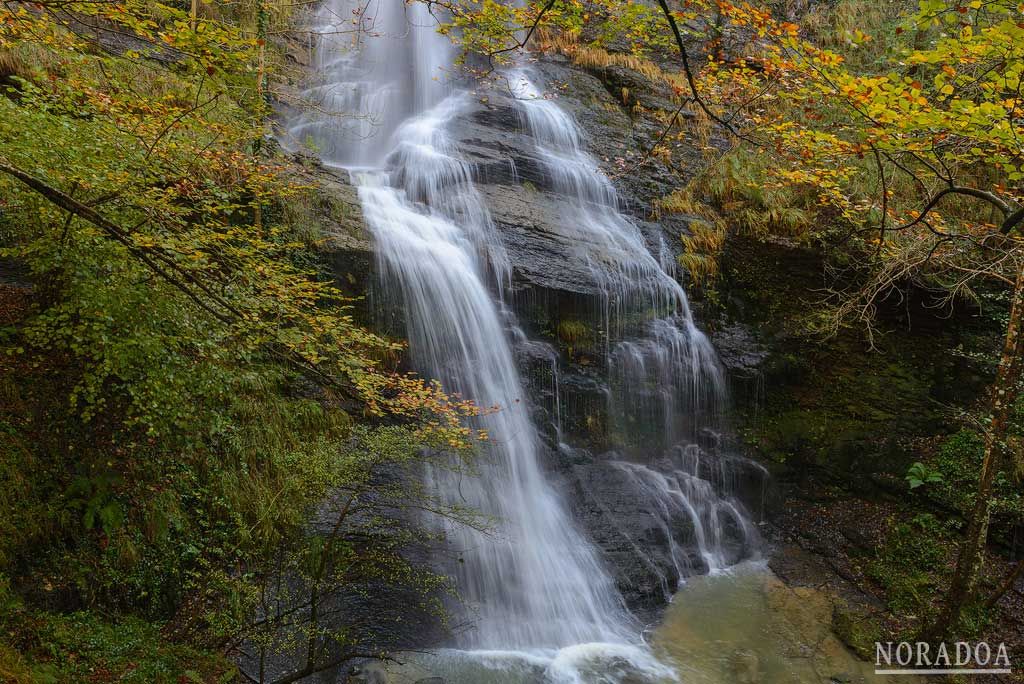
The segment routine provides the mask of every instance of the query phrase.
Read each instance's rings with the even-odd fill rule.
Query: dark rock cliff
[[[699,552],[692,520],[666,512],[665,493],[639,492],[636,480],[616,466],[622,444],[608,400],[607,339],[603,330],[606,302],[585,257],[588,251],[571,224],[577,210],[570,200],[552,191],[552,184],[508,88],[497,84],[475,90],[472,111],[448,126],[462,157],[472,164],[476,185],[486,202],[511,267],[512,283],[507,295],[516,315],[518,358],[532,396],[535,419],[541,433],[552,479],[560,486],[576,518],[606,558],[629,605],[644,614],[669,600],[682,574],[707,571]],[[670,155],[646,155],[664,131],[662,122],[650,112],[664,112],[671,107],[665,88],[621,66],[590,73],[558,55],[542,58],[534,65],[551,96],[576,119],[583,133],[583,142],[615,186],[622,209],[640,228],[651,252],[673,263],[689,220],[683,215],[655,218],[655,203],[707,164],[705,153],[689,145],[676,146]],[[358,219],[358,197],[342,172],[323,168],[310,160],[307,164],[311,183],[319,188],[319,200],[311,213],[327,239],[325,248],[340,286],[355,293],[368,286],[374,290],[372,243]],[[736,481],[727,483],[755,514],[759,511],[765,475],[751,465],[737,467]],[[370,295],[364,314],[369,318],[380,317],[385,297]],[[735,351],[742,363],[755,364],[748,352]],[[629,87],[629,105],[614,94]],[[740,328],[734,325],[734,340],[747,340]],[[719,450],[707,443],[707,458]],[[736,548],[737,557],[751,550]]]

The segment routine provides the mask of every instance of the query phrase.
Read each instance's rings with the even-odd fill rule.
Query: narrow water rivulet
[[[454,525],[447,532],[460,561],[451,569],[470,627],[455,634],[443,662],[433,664],[451,682],[653,682],[677,680],[673,668],[658,661],[642,638],[643,626],[631,615],[602,556],[570,513],[564,494],[544,467],[544,440],[530,412],[535,403],[517,366],[516,345],[514,309],[502,296],[511,279],[511,265],[482,194],[474,184],[474,167],[461,156],[451,128],[478,106],[454,72],[455,54],[424,5],[393,0],[366,3],[329,0],[317,11],[317,83],[306,95],[319,106],[290,122],[289,138],[315,148],[327,164],[350,169],[377,252],[382,284],[401,305],[414,366],[481,406],[501,407],[478,420],[490,437],[476,477],[434,471],[425,474],[434,490],[456,503],[473,507],[498,521],[493,535]],[[757,552],[756,532],[741,504],[723,495],[702,459],[714,459],[716,452],[697,442],[716,423],[724,404],[724,378],[712,346],[695,324],[684,290],[651,252],[638,227],[620,210],[613,185],[586,151],[581,130],[527,69],[507,73],[508,86],[552,191],[564,199],[568,215],[556,218],[574,238],[573,257],[586,262],[598,294],[606,353],[608,413],[624,432],[640,421],[654,435],[647,464],[613,453],[609,463],[664,522],[666,536],[696,550],[674,550],[675,580],[695,572],[714,572]],[[557,386],[553,410],[557,423],[561,410]]]

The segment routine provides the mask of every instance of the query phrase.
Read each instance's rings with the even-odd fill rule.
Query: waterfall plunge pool
[[[396,653],[397,663],[367,666],[360,682],[367,684],[495,684],[829,684],[836,682],[855,684],[878,684],[884,680],[873,673],[873,664],[858,659],[831,631],[832,602],[826,593],[811,587],[789,587],[773,574],[764,562],[745,562],[714,574],[690,577],[678,591],[660,623],[647,632],[647,647],[595,643],[578,645],[555,651],[471,651],[441,650],[431,653]]]

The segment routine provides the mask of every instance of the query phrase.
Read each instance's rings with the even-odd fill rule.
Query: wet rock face
[[[712,330],[709,335],[728,374],[732,401],[756,407],[762,400],[765,390],[765,368],[771,357],[771,352],[754,334],[751,328],[738,322],[733,321]]]
[[[759,536],[751,522],[761,518],[767,474],[755,464],[743,458],[705,451],[695,444],[647,465],[622,460],[618,454],[610,453],[596,457],[580,449],[561,448],[561,468],[569,482],[567,496],[574,516],[604,557],[628,606],[642,616],[653,614],[672,598],[681,580],[752,557],[759,549]]]
[[[751,532],[734,519],[729,506],[759,514],[764,476],[738,458],[721,472],[658,451],[651,440],[646,463],[626,464],[621,422],[631,421],[629,432],[636,432],[636,411],[610,404],[608,302],[587,259],[598,247],[581,243],[577,201],[553,191],[553,181],[524,122],[520,108],[506,88],[494,87],[480,93],[472,108],[448,128],[462,158],[472,165],[475,185],[489,209],[511,269],[512,284],[504,295],[521,329],[516,348],[520,368],[528,384],[534,421],[547,447],[546,463],[562,487],[575,519],[603,555],[629,608],[650,616],[673,595],[682,577],[708,571],[709,561],[696,540],[714,528],[721,539],[709,542],[720,562],[732,562],[751,553]],[[671,105],[665,89],[622,67],[607,67],[595,76],[558,57],[544,57],[535,65],[549,95],[574,116],[583,132],[582,143],[616,188],[621,210],[637,224],[651,252],[673,261],[687,227],[686,217],[653,218],[655,203],[706,164],[696,148],[677,149],[669,160],[645,155],[663,131],[659,121],[634,114],[632,107],[638,100],[645,108],[663,110]],[[363,233],[347,222],[334,220],[329,231],[331,252],[339,279],[366,278],[373,264],[372,250]],[[732,331],[727,362],[738,369],[754,369],[759,359],[742,349],[747,340],[741,331]],[[325,192],[337,193],[349,207],[359,202],[348,180],[324,170],[319,180]],[[691,510],[677,500],[691,494],[703,497],[699,510]],[[707,491],[686,489],[701,484],[686,478],[707,481]],[[373,307],[385,308],[385,297],[373,296]],[[711,487],[727,493],[721,502],[712,496]],[[631,92],[629,105],[616,93]],[[629,458],[639,460],[634,444]]]
[[[516,104],[510,97],[495,93],[488,98],[489,103],[478,108],[468,117],[452,126],[461,154],[473,165],[478,189],[484,197],[513,268],[514,283],[517,288],[541,288],[551,291],[597,295],[591,269],[581,257],[587,246],[578,244],[571,230],[571,217],[578,212],[571,201],[549,191],[550,182],[542,162],[536,155],[534,141],[524,130]]]
[[[643,500],[625,472],[605,462],[598,461],[574,466],[572,473],[574,480],[570,496],[574,517],[581,522],[588,533],[588,537],[598,548],[614,573],[617,584],[628,605],[634,610],[649,612],[661,606],[672,596],[680,579],[671,551],[672,539],[660,515],[650,507],[655,503]],[[688,521],[675,521],[684,528],[678,531],[683,534],[693,533]]]
[[[573,229],[580,211],[573,201],[551,191],[551,181],[513,96],[498,84],[486,90],[468,113],[448,127],[462,157],[472,165],[475,184],[486,202],[512,266],[514,291],[535,290],[546,292],[548,300],[562,309],[553,293],[600,297],[586,254],[593,253]],[[655,255],[666,250],[668,259],[677,257],[689,222],[685,216],[664,216],[654,221],[654,205],[707,164],[701,152],[689,145],[674,149],[670,167],[662,157],[646,155],[663,133],[663,124],[652,117],[630,116],[630,107],[612,94],[626,87],[644,107],[661,111],[670,106],[663,86],[654,85],[641,75],[619,67],[603,68],[600,78],[568,63],[563,56],[539,58],[535,68],[545,83],[545,94],[574,116],[583,134],[583,144],[616,188],[621,209],[635,221]],[[371,245],[361,225],[357,194],[346,173],[309,164],[311,180],[321,197],[337,198],[344,211],[340,220],[326,210],[325,232],[330,240],[324,249],[335,257],[336,269],[347,276],[368,272]]]
[[[477,102],[468,114],[449,126],[461,156],[472,165],[476,186],[485,199],[513,268],[515,289],[539,288],[551,292],[599,296],[592,272],[583,255],[593,252],[572,229],[579,212],[574,202],[551,191],[551,181],[536,151],[536,143],[526,130],[519,107],[506,88],[495,86],[486,92],[486,102]],[[663,131],[660,122],[628,116],[627,107],[611,95],[607,85],[596,77],[566,63],[563,57],[550,57],[539,61],[537,69],[548,85],[546,92],[577,119],[588,151],[617,188],[621,209],[635,220],[655,254],[666,246],[676,254],[681,246],[679,238],[687,229],[688,219],[678,216],[652,220],[654,202],[673,191],[689,174],[705,164],[695,150],[670,169],[661,158],[645,156]],[[326,232],[331,241],[324,249],[339,256],[338,267],[350,271],[364,269],[363,253],[371,248],[364,232],[348,220],[328,220]],[[321,196],[340,198],[354,221],[359,222],[358,199],[344,172],[312,167],[310,175]],[[665,104],[657,99],[645,104]],[[634,83],[634,92],[645,91]]]
[[[320,248],[341,291],[354,297],[362,296],[368,289],[375,262],[371,237],[364,223],[357,188],[350,182],[347,170],[325,167],[317,158],[301,153],[294,156],[297,163],[289,180],[310,190],[297,196],[286,205],[284,219],[301,234],[315,235],[323,239]]]
[[[551,181],[507,85],[498,82],[468,115],[450,126],[462,156],[473,165],[478,188],[484,195],[513,266],[517,287],[536,287],[565,292],[597,294],[592,273],[583,256],[589,252],[572,229],[579,212],[574,202],[551,192]],[[662,158],[646,156],[663,132],[663,125],[654,118],[631,117],[629,107],[610,93],[615,87],[570,64],[561,56],[547,56],[537,61],[536,70],[545,83],[545,94],[573,116],[583,132],[583,144],[617,189],[621,209],[635,220],[655,254],[666,245],[676,254],[681,247],[680,236],[687,231],[688,220],[680,215],[652,220],[655,203],[707,164],[696,148],[680,147],[670,168]],[[634,93],[651,93],[642,104],[660,110],[669,106],[660,87],[639,85],[645,78],[616,66],[623,83],[634,83]]]
[[[538,67],[558,103],[572,114],[584,133],[586,145],[615,185],[626,211],[641,220],[649,218],[657,200],[671,193],[708,164],[697,146],[687,144],[672,148],[671,166],[660,156],[646,156],[664,132],[664,124],[652,117],[634,113],[634,106],[638,104],[645,109],[674,114],[678,105],[672,105],[666,86],[652,82],[642,75],[620,66],[607,66],[593,74],[571,65],[565,58],[557,56],[539,60]],[[685,229],[685,220],[674,217],[661,220],[662,229],[676,237]],[[687,126],[692,115],[688,112],[680,112],[682,126]]]
[[[551,217],[568,216],[572,210],[571,204],[557,196],[539,191],[533,186],[524,184],[512,186],[481,186],[481,191],[492,211],[492,215],[513,269],[514,282],[517,289],[539,288],[558,293],[575,293],[596,296],[597,292],[589,266],[581,259],[567,259],[566,255],[581,251],[581,246],[560,229],[560,224],[551,221]]]

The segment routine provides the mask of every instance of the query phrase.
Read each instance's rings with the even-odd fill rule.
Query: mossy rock
[[[866,660],[873,660],[875,653],[875,642],[882,640],[884,632],[881,624],[867,609],[861,606],[853,606],[844,601],[838,601],[834,604],[831,624],[833,632],[844,644],[860,657]]]
[[[590,329],[585,323],[575,320],[563,320],[558,325],[557,333],[560,340],[566,344],[575,346],[585,341],[590,335]]]

